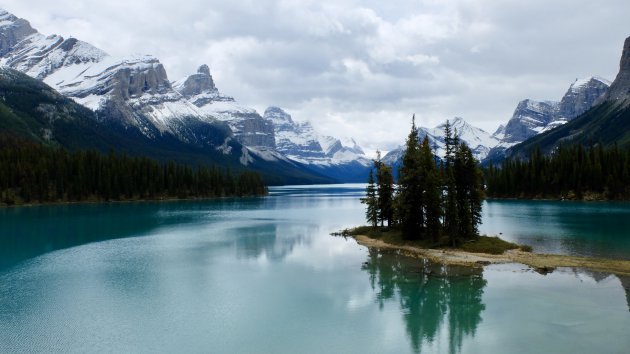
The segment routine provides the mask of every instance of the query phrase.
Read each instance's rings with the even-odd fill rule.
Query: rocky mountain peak
[[[289,114],[281,108],[274,106],[269,106],[265,111],[263,116],[267,119],[271,120],[275,125],[281,124],[288,124],[293,125],[294,123],[290,114]]]
[[[505,126],[503,141],[509,143],[515,143],[523,141],[541,132],[554,118],[557,114],[559,107],[559,103],[550,101],[538,101],[526,99],[519,102],[514,112],[512,117]]]
[[[204,64],[200,66],[197,71],[198,74],[202,74],[204,75],[211,76],[209,66],[205,64]]]
[[[174,84],[175,89],[184,96],[188,98],[203,94],[209,94],[215,96],[219,94],[212,77],[208,65],[203,64],[199,67],[196,73],[191,75],[184,79]]]
[[[623,100],[624,101],[630,101],[630,36],[625,41],[620,62],[620,69],[618,74],[609,89],[605,99],[609,101]]]
[[[25,38],[37,32],[36,30],[32,28],[30,24],[27,20],[21,19],[8,12],[3,9],[0,9],[0,56],[2,56],[9,52],[16,44]]]
[[[573,83],[571,85],[560,102],[558,114],[558,118],[566,120],[571,120],[585,112],[589,109],[608,91],[610,84],[608,80],[596,77],[589,77],[584,79],[578,79]]]

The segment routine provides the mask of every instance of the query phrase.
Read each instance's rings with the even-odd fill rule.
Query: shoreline
[[[211,197],[202,197],[180,198],[166,198],[144,199],[108,200],[110,201],[102,200],[67,201],[58,201],[54,202],[14,204],[9,205],[4,203],[0,203],[0,209],[5,208],[37,207],[46,206],[60,206],[75,205],[116,204],[139,203],[161,203],[193,201],[210,201],[232,199],[261,198],[270,195],[268,194],[257,195],[237,196]]]
[[[387,243],[379,239],[371,238],[365,235],[352,236],[358,244],[368,248],[396,250],[407,256],[426,259],[436,263],[447,265],[467,266],[480,268],[486,265],[508,263],[520,263],[531,267],[542,274],[550,273],[558,267],[581,268],[599,272],[610,273],[623,276],[630,276],[630,260],[620,260],[549,254],[539,254],[517,250],[510,250],[498,255],[483,253],[475,253],[453,249],[431,249],[405,245],[398,245]]]

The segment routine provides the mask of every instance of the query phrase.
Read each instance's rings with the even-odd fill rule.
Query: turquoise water
[[[268,198],[190,202],[55,206],[0,209],[0,352],[82,352],[343,353],[459,353],[594,353],[626,353],[630,345],[630,314],[626,290],[630,279],[564,268],[544,276],[519,265],[498,265],[479,270],[431,265],[389,253],[369,251],[352,240],[329,236],[330,232],[363,223],[363,209],[359,201],[362,185],[277,187]],[[623,204],[579,204],[491,201],[484,207],[484,232],[502,232],[505,238],[531,242],[537,250],[552,250],[565,253],[603,255],[610,253],[621,258],[630,258],[627,240],[629,207]]]
[[[630,203],[612,202],[572,202],[550,201],[514,201],[495,200],[484,203],[484,221],[479,231],[491,235],[499,235],[508,240],[533,246],[535,252],[566,254],[609,258],[630,259]]]

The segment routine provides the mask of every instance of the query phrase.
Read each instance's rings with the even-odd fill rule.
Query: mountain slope
[[[609,88],[610,84],[607,80],[597,77],[590,77],[573,82],[560,101],[538,101],[527,99],[519,102],[512,117],[505,126],[502,126],[492,135],[501,142],[489,152],[485,162],[503,160],[507,149],[540,134],[558,127],[569,122],[585,112],[602,100]]]
[[[42,131],[52,134],[51,142],[70,148],[90,148],[123,150],[133,154],[150,156],[160,160],[172,159],[191,164],[216,164],[235,169],[252,169],[261,172],[268,183],[331,183],[333,179],[323,176],[279,155],[244,146],[233,135],[228,124],[201,110],[173,88],[161,63],[151,56],[140,56],[118,59],[91,45],[73,38],[66,39],[58,35],[44,36],[33,29],[27,21],[0,9],[0,64],[5,68],[15,69],[47,84],[64,96],[72,99],[55,108],[56,102],[43,104],[46,95],[59,95],[49,88],[42,89],[43,95],[31,95],[29,100],[14,95],[10,104],[21,101],[22,107],[4,107],[6,114],[3,124],[11,133],[25,134],[37,140],[43,138]],[[54,119],[54,124],[34,119],[39,113],[32,110],[62,111],[75,101],[93,112],[71,105],[73,110],[81,111],[81,119]],[[7,79],[16,75],[5,75],[7,92],[23,90],[12,86],[17,83]],[[20,116],[14,113],[20,111],[30,113]],[[88,131],[84,127],[98,127]],[[57,117],[56,113],[43,115]],[[28,81],[21,76],[18,81]]]
[[[600,144],[607,146],[617,144],[621,147],[630,147],[630,36],[625,41],[620,64],[620,71],[606,94],[598,101],[602,102],[568,123],[526,141],[509,149],[506,153],[506,157],[526,157],[531,150],[538,147],[545,153],[552,152],[559,144],[581,144],[585,145]]]
[[[303,164],[312,170],[335,179],[341,182],[366,182],[369,169],[372,165],[372,161],[366,157],[363,151],[353,139],[348,138],[344,141],[330,136],[325,136],[318,134],[309,122],[295,122],[290,115],[279,107],[270,107],[265,110],[264,117],[273,124],[277,151],[294,161]]]
[[[187,128],[195,129],[195,134],[207,141],[222,142],[220,146],[212,147],[207,144],[192,144],[183,142],[168,132],[150,139],[145,133],[134,127],[98,120],[97,114],[60,94],[44,83],[15,70],[2,67],[0,74],[0,133],[14,136],[45,144],[73,149],[96,149],[105,153],[111,150],[121,151],[133,155],[150,157],[162,161],[173,160],[192,165],[204,164],[228,167],[235,171],[245,170],[241,160],[245,154],[248,160],[248,169],[260,172],[269,184],[302,183],[330,183],[332,179],[317,174],[294,162],[282,159],[269,163],[268,158],[248,149],[232,139],[230,130],[225,126],[195,122]]]
[[[274,129],[272,123],[258,114],[255,110],[238,105],[233,97],[223,95],[218,90],[210,73],[208,65],[201,65],[196,73],[174,83],[172,87],[184,97],[195,105],[203,115],[216,118],[228,124],[233,132],[236,139],[244,145],[260,149],[275,149]]]
[[[483,160],[491,149],[499,143],[498,139],[481,129],[473,126],[468,123],[461,117],[456,117],[450,121],[452,128],[461,141],[465,142],[471,148],[476,159]],[[431,146],[435,148],[436,155],[440,157],[444,156],[445,152],[444,130],[446,121],[431,129],[419,127],[419,137],[422,141],[426,135],[429,139]],[[383,161],[389,165],[393,165],[395,170],[400,166],[405,147],[401,146],[391,151],[383,157]]]

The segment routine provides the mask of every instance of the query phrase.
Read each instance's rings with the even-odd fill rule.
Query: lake
[[[560,269],[544,276],[518,264],[494,265],[481,270],[434,265],[388,252],[369,251],[350,239],[330,236],[331,232],[363,223],[363,185],[272,187],[270,197],[261,198],[157,203],[120,203],[46,206],[0,209],[0,352],[83,352],[340,353],[627,353],[630,346],[630,279],[576,269]],[[534,251],[630,259],[630,204],[533,201],[489,201],[485,202],[482,232],[534,246]]]

